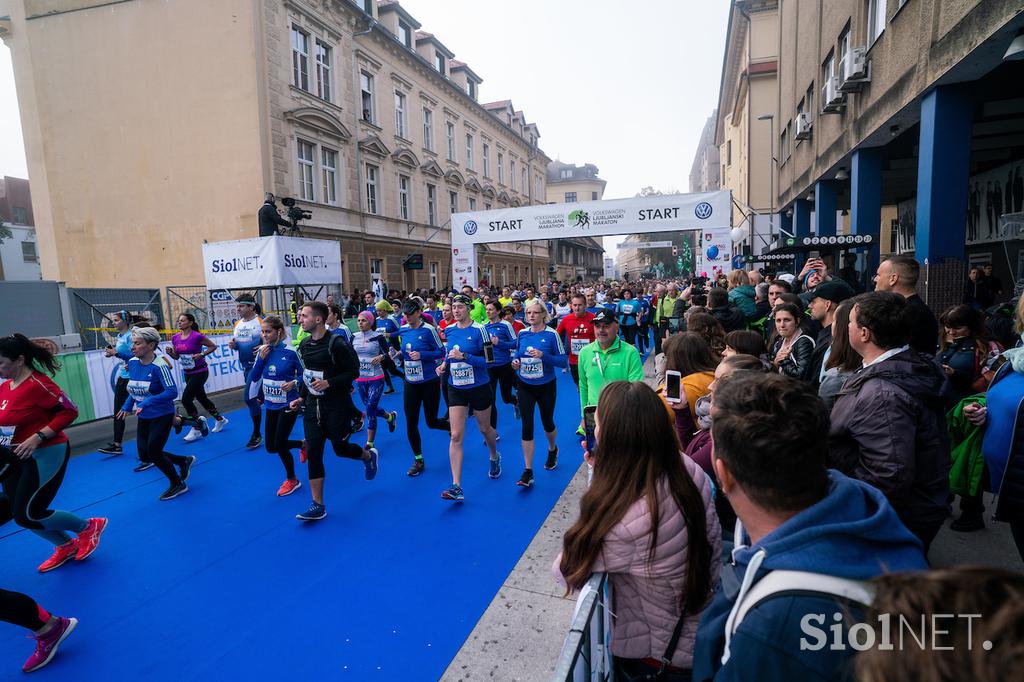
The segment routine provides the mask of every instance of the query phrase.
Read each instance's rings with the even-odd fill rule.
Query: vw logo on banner
[[[478,231],[478,226],[476,222],[471,220],[465,222],[464,226],[464,230],[467,235],[473,235]]]
[[[703,220],[709,218],[712,214],[713,210],[711,204],[707,202],[700,202],[695,207],[694,212],[696,217]]]

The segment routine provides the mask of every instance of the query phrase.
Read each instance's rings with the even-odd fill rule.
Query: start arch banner
[[[477,285],[478,271],[475,245],[485,243],[524,241],[692,230],[700,230],[701,262],[706,270],[731,271],[732,249],[730,235],[732,217],[731,194],[728,190],[702,193],[659,195],[612,200],[539,205],[514,208],[458,213],[451,220],[453,282],[458,285]]]

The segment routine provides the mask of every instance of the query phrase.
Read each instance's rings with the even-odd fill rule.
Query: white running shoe
[[[215,421],[213,426],[210,430],[211,432],[216,433],[220,432],[222,430],[228,425],[229,421],[227,418],[222,418]]]
[[[200,439],[202,435],[201,431],[195,427],[191,427],[190,431],[186,435],[184,438],[184,442],[193,442]]]

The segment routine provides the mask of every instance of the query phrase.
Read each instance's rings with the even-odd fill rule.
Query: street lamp
[[[769,237],[769,242],[774,242],[774,225],[773,225],[774,211],[774,118],[773,114],[765,114],[757,117],[759,121],[768,120],[770,125],[770,134],[769,139],[770,145],[769,164],[770,190]],[[754,244],[753,237],[753,227],[751,233],[751,255],[753,255]]]

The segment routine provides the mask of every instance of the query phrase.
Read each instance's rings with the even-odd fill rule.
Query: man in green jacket
[[[606,309],[601,309],[593,319],[596,340],[581,349],[578,356],[579,386],[581,405],[581,411],[588,406],[597,404],[600,391],[606,383],[619,380],[636,381],[643,381],[643,368],[639,354],[635,347],[623,341],[618,335],[619,327],[614,314]]]
[[[470,318],[475,322],[482,324],[486,322],[487,318],[485,306],[472,287],[467,285],[463,287],[463,294],[471,298],[473,302],[470,311]]]

